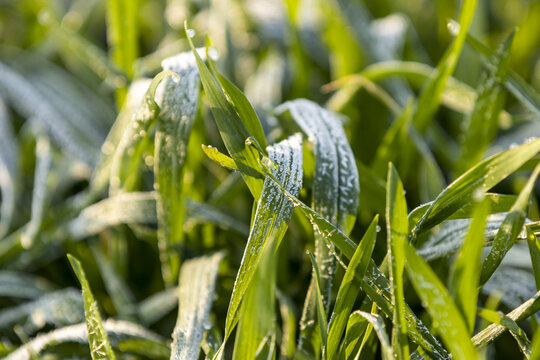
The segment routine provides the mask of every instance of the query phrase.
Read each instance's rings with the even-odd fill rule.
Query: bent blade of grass
[[[533,158],[540,150],[540,137],[530,142],[495,155],[483,161],[472,168],[453,182],[439,194],[412,230],[410,236],[412,242],[414,243],[416,236],[420,233],[433,227],[449,217],[470,202],[476,190],[487,191],[518,169],[529,160]]]
[[[353,257],[356,250],[356,244],[338,228],[322,216],[287,191],[271,173],[270,169],[264,167],[268,178],[272,179],[278,187],[294,204],[312,224],[315,230],[321,233],[325,239],[332,243],[343,255],[349,259]],[[373,260],[370,260],[368,266],[365,277],[361,282],[361,287],[366,293],[385,313],[390,318],[393,313],[391,299],[390,281],[382,274]],[[427,327],[418,319],[407,305],[405,311],[408,334],[411,339],[429,353],[432,358],[441,360],[449,357],[448,353],[445,349],[429,331]],[[340,256],[335,251],[333,255],[340,259]],[[343,261],[338,261],[344,266]]]
[[[185,52],[166,59],[162,62],[163,71],[173,71],[179,78],[174,79],[170,78],[164,79],[162,90],[158,97],[157,102],[161,110],[158,116],[154,146],[154,180],[157,191],[158,244],[162,266],[162,275],[166,284],[172,284],[177,280],[180,263],[179,255],[173,246],[183,241],[184,235],[183,227],[185,214],[183,181],[184,167],[187,155],[188,144],[192,126],[198,112],[200,82],[195,58],[191,52]]]
[[[433,320],[433,325],[450,351],[453,357],[457,359],[474,359],[478,357],[478,353],[467,334],[468,334],[467,326],[460,313],[447,290],[427,263],[418,255],[412,246],[407,245],[405,250],[407,259],[406,267],[409,278],[411,281],[426,310]]]
[[[540,310],[540,290],[532,297],[506,315],[510,319],[517,323],[522,321]],[[492,324],[472,337],[473,344],[478,348],[486,346],[493,342],[496,338],[506,331],[507,327],[497,324]]]
[[[171,346],[171,360],[186,360],[198,358],[200,348],[200,344],[205,330],[209,325],[209,319],[210,311],[214,297],[216,281],[219,266],[224,254],[220,252],[209,256],[205,256],[189,260],[184,263],[181,269],[179,279],[178,302],[179,309],[177,321],[173,334],[173,342]]]
[[[351,320],[355,317],[363,318],[369,322],[372,325],[379,340],[381,347],[382,358],[385,360],[391,360],[397,358],[391,345],[387,335],[383,318],[380,315],[368,313],[363,311],[357,310],[351,314]]]
[[[476,314],[476,310],[478,294],[478,283],[480,279],[481,263],[481,254],[484,243],[484,232],[488,210],[488,202],[484,200],[476,205],[471,223],[459,254],[453,266],[449,282],[449,290],[467,325],[470,334],[473,333]]]
[[[492,142],[497,132],[499,126],[498,115],[503,105],[504,95],[502,87],[506,78],[507,70],[506,72],[513,36],[513,32],[500,46],[492,58],[493,67],[486,72],[483,73],[478,88],[478,96],[473,111],[466,119],[464,124],[463,139],[461,146],[461,153],[456,165],[456,173],[462,173],[481,160],[485,151]]]
[[[304,99],[299,99],[281,104],[274,111],[278,114],[289,113],[292,118],[307,136],[314,146],[315,166],[312,199],[313,208],[328,220],[347,234],[352,230],[356,216],[358,206],[359,186],[359,178],[355,159],[339,118],[334,114],[312,102]],[[335,270],[335,260],[321,234],[315,232],[315,256],[321,272],[321,289],[326,312],[328,312],[333,278]],[[314,288],[314,279],[310,285],[301,320],[301,332],[298,347],[311,353],[317,347],[318,339],[312,335],[315,325],[317,300]],[[304,349],[310,343],[313,350]]]
[[[88,334],[88,341],[90,346],[90,350],[93,360],[100,359],[106,359],[113,360],[116,358],[111,346],[106,332],[102,322],[100,314],[93,296],[83,268],[78,259],[69,254],[68,253],[68,258],[75,273],[81,284],[83,294],[86,322],[86,326]]]
[[[20,175],[19,166],[16,160],[18,156],[18,146],[6,105],[0,96],[0,175],[0,188],[2,199],[2,203],[0,209],[0,240],[9,231],[15,210],[18,193],[16,185]]]
[[[253,278],[263,250],[268,242],[273,242],[277,248],[285,232],[293,212],[293,204],[280,190],[274,181],[268,177],[265,181],[261,197],[258,202],[252,223],[252,226],[230,300],[226,321],[224,341],[219,353],[213,358],[220,358],[225,344],[238,320],[238,312],[240,304]],[[301,188],[302,176],[302,144],[301,135],[297,134],[273,146],[268,148],[270,159],[276,166],[275,173],[271,172],[279,184],[284,183],[288,193],[298,194]]]
[[[421,91],[413,117],[413,123],[420,133],[425,133],[432,121],[434,115],[440,102],[446,83],[456,67],[464,42],[476,8],[477,0],[466,0],[462,3],[459,24],[459,31],[453,42],[447,50],[437,67],[437,71],[430,79]]]
[[[236,92],[227,93],[227,97],[216,75],[211,72],[201,59],[194,47],[190,35],[187,36],[192,51],[195,57],[199,71],[202,84],[213,115],[224,143],[229,153],[234,160],[255,200],[258,200],[261,195],[263,184],[263,177],[260,170],[259,157],[260,159],[259,151],[252,146],[246,144],[247,140],[253,136],[248,130],[245,124],[250,122],[250,128],[256,128],[261,126],[257,118],[241,118],[235,109],[245,109],[243,98],[238,98]],[[186,35],[188,34],[187,23],[185,23],[185,29]],[[256,134],[261,134],[258,130]]]
[[[517,342],[520,349],[524,355],[526,359],[531,359],[531,345],[529,340],[525,332],[511,319],[505,315],[503,313],[488,309],[479,309],[479,316],[492,323],[496,324],[501,325],[508,329]]]
[[[145,94],[143,102],[138,109],[126,127],[113,156],[109,181],[110,185],[109,194],[114,195],[124,190],[131,191],[135,189],[140,177],[140,168],[143,152],[148,149],[150,140],[149,133],[152,127],[154,126],[159,114],[160,109],[155,100],[156,91],[159,83],[169,76],[179,76],[171,71],[165,70],[156,75],[152,80]]]
[[[483,261],[482,266],[480,280],[481,285],[485,284],[501,263],[504,257],[513,245],[522,229],[525,219],[530,196],[537,178],[540,173],[540,164],[538,164],[517,199],[510,211],[503,222],[493,241],[492,249]]]
[[[407,236],[409,228],[407,216],[407,206],[404,194],[403,185],[395,168],[391,162],[388,167],[385,216],[387,232],[387,246],[388,256],[391,261],[389,274],[391,286],[391,297],[394,308],[393,315],[392,347],[398,359],[403,359],[407,360],[409,357],[409,349],[407,335],[407,328],[405,316],[404,287],[403,275],[405,266],[405,255],[404,248],[407,243]]]
[[[328,359],[333,359],[337,352],[340,344],[343,333],[347,325],[347,320],[356,300],[358,294],[360,290],[360,279],[364,278],[374,247],[377,233],[378,216],[377,214],[370,224],[354,253],[348,266],[340,286],[336,299],[335,305],[330,320],[328,328],[328,336],[326,354]]]

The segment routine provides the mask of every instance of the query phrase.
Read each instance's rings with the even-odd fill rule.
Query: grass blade
[[[466,39],[467,32],[472,20],[476,6],[478,0],[466,0],[462,3],[459,24],[459,31],[453,42],[447,50],[437,67],[437,71],[424,87],[418,99],[417,104],[413,118],[413,123],[420,133],[425,133],[430,124],[438,106],[447,81],[453,72],[455,68],[464,43]]]
[[[367,320],[373,327],[379,339],[381,347],[382,358],[385,360],[395,359],[396,357],[393,350],[387,335],[383,319],[381,316],[357,310],[351,314],[351,319],[354,317],[361,317]]]
[[[185,23],[185,30],[192,50],[196,60],[204,90],[217,125],[224,143],[229,153],[234,160],[254,198],[258,200],[261,194],[263,183],[263,177],[260,170],[259,159],[259,151],[252,146],[249,139],[255,134],[251,134],[245,124],[250,123],[250,128],[255,128],[261,126],[257,118],[241,118],[236,109],[245,109],[244,105],[243,98],[235,97],[236,92],[228,93],[229,97],[226,96],[224,90],[216,77],[216,74],[212,74],[199,55],[196,51],[188,34],[187,23]]]
[[[327,317],[324,304],[321,290],[320,285],[320,271],[317,263],[315,258],[312,253],[308,251],[308,254],[312,263],[315,280],[316,287],[316,298],[317,320],[323,347],[323,350],[326,346],[327,340],[327,328],[328,326],[327,321]]]
[[[527,241],[530,254],[536,286],[536,290],[540,290],[540,243],[537,237],[533,231],[526,225],[527,237]]]
[[[77,259],[68,253],[68,258],[75,273],[81,284],[83,294],[86,322],[91,355],[93,360],[100,359],[106,359],[113,360],[116,358],[108,339],[108,337],[102,322],[101,318],[84,271],[81,264],[78,259]]]
[[[484,232],[488,209],[488,202],[484,200],[476,205],[477,207],[474,212],[473,217],[462,247],[453,267],[450,277],[449,288],[451,294],[467,325],[470,335],[474,329],[478,292],[478,283],[480,279],[481,263],[481,253],[484,243]]]
[[[315,168],[312,197],[313,208],[328,220],[347,234],[352,230],[356,216],[358,204],[359,184],[358,172],[355,159],[339,119],[336,115],[305,99],[299,99],[281,104],[275,111],[278,114],[288,113],[308,137],[314,146]],[[321,271],[321,289],[326,312],[329,312],[329,300],[332,289],[332,282],[335,269],[335,260],[323,237],[316,231],[315,236],[315,257]],[[301,319],[301,332],[298,346],[303,350],[313,353],[313,350],[303,349],[310,344],[313,349],[317,348],[317,339],[312,336],[315,323],[317,301],[315,297],[314,284],[312,279]]]
[[[184,167],[192,125],[197,115],[199,100],[199,78],[198,71],[194,56],[191,52],[185,52],[176,56],[165,59],[162,64],[164,71],[171,71],[177,73],[176,78],[168,78],[164,80],[161,96],[157,102],[161,110],[159,113],[155,139],[154,168],[154,179],[157,191],[158,243],[162,265],[162,274],[166,284],[172,284],[177,280],[180,262],[177,245],[183,241],[184,235],[183,227],[185,215],[183,181]]]
[[[330,320],[328,328],[328,337],[326,354],[328,359],[332,359],[336,354],[351,311],[353,307],[360,289],[360,279],[364,278],[375,244],[378,224],[378,216],[375,216],[365,233],[349,263],[338,292],[335,305]]]
[[[511,319],[505,315],[499,312],[492,310],[486,309],[482,309],[478,312],[480,316],[489,322],[504,326],[508,329],[517,342],[526,359],[531,359],[531,345],[529,340],[525,332]]]
[[[429,266],[416,252],[413,247],[407,245],[405,250],[407,259],[406,269],[409,277],[418,295],[422,301],[433,320],[433,324],[446,346],[449,348],[453,358],[458,359],[473,359],[477,358],[478,354],[468,335],[467,325],[459,312],[450,295],[437,276]]]
[[[474,193],[477,189],[484,191],[488,190],[521,167],[525,163],[536,155],[540,149],[540,139],[536,139],[530,142],[495,155],[483,161],[472,168],[449,185],[434,201],[426,212],[414,227],[410,236],[414,238],[423,231],[427,230],[440,223],[471,201]]]
[[[482,285],[486,283],[502,261],[504,257],[513,245],[522,229],[525,219],[530,196],[537,178],[540,173],[540,164],[538,164],[517,199],[511,210],[506,217],[495,237],[490,253],[487,255],[482,264],[480,283]]]
[[[395,168],[391,162],[388,168],[386,199],[386,209],[385,216],[386,220],[388,257],[391,261],[389,274],[391,286],[391,297],[394,308],[393,316],[392,347],[398,359],[409,359],[409,352],[405,314],[404,291],[403,287],[404,281],[403,274],[405,266],[405,255],[404,248],[407,243],[407,236],[409,227],[407,216],[407,206],[404,194],[403,185]]]
[[[478,87],[478,97],[472,112],[465,121],[464,125],[466,125],[462,134],[464,138],[461,145],[461,153],[456,165],[457,173],[462,173],[481,160],[485,151],[493,140],[496,134],[499,125],[498,116],[503,105],[504,95],[502,91],[502,86],[506,78],[509,55],[513,37],[512,33],[500,46],[500,47],[494,55],[492,61],[493,67],[483,74]]]
[[[287,199],[273,181],[268,178],[265,182],[262,195],[258,202],[250,234],[245,248],[243,257],[233,290],[227,314],[224,343],[221,348],[222,349],[238,320],[238,309],[254,275],[264,248],[268,246],[277,247],[283,236],[292,215],[293,203]],[[298,134],[272,147],[268,148],[270,159],[276,164],[275,177],[285,184],[287,191],[296,195],[299,191],[301,186],[302,172],[301,161],[302,163],[301,138]],[[215,356],[220,358],[221,353]]]
[[[186,261],[181,268],[179,282],[179,309],[177,322],[174,330],[171,357],[172,360],[186,360],[198,358],[201,342],[205,328],[209,326],[209,315],[214,297],[216,279],[219,265],[223,257],[223,253],[217,253],[210,256],[204,256]]]
[[[161,81],[170,76],[178,76],[174,72],[166,70],[161,72],[153,78],[145,95],[142,103],[126,128],[116,149],[112,160],[109,191],[112,196],[122,191],[133,191],[136,187],[139,180],[139,172],[143,151],[148,150],[150,138],[149,134],[151,127],[155,125],[160,111],[160,109],[155,100],[156,91],[158,86]]]

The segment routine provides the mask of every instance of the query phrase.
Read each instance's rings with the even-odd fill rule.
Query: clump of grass
[[[526,72],[536,48],[525,40],[540,12],[530,3],[531,11],[519,32],[507,31],[517,25],[511,14],[484,13],[475,0],[463,0],[457,18],[437,34],[444,48],[433,43],[432,22],[412,10],[398,16],[399,5],[347,1],[274,3],[274,15],[257,10],[272,2],[234,3],[234,11],[225,11],[223,2],[204,3],[110,0],[104,15],[94,3],[67,2],[53,6],[28,2],[27,7],[0,5],[9,15],[34,21],[17,23],[4,15],[2,29],[25,28],[0,47],[0,298],[0,355],[8,359],[52,358],[133,359],[456,359],[540,357],[540,241],[540,213],[535,185],[540,171],[540,96],[532,84],[539,74]],[[471,34],[475,14],[493,22],[489,38],[499,40],[487,46]],[[95,40],[101,35],[96,18],[106,24],[108,45]],[[433,18],[445,19],[457,15],[441,5]],[[204,44],[194,28],[210,34]],[[376,20],[371,13],[391,15]]]

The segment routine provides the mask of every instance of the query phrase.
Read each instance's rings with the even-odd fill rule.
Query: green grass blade
[[[263,353],[270,351],[268,341],[276,332],[275,297],[277,269],[276,242],[272,242],[265,246],[257,267],[255,274],[243,298],[239,312],[239,320],[235,337],[233,360],[254,359],[264,359]]]
[[[460,252],[454,264],[450,277],[449,286],[449,290],[467,325],[470,335],[474,329],[478,292],[478,283],[480,279],[481,263],[481,253],[484,243],[484,232],[488,209],[488,201],[482,201],[476,205],[472,220]]]
[[[217,148],[210,146],[202,145],[202,149],[208,158],[218,163],[222,166],[232,170],[237,170],[237,167],[233,159],[232,159],[228,156],[220,152]]]
[[[483,261],[482,265],[480,281],[481,285],[485,284],[501,263],[504,257],[513,245],[522,229],[525,219],[530,196],[537,178],[540,173],[540,164],[538,164],[517,199],[515,203],[503,222],[493,241],[492,249]]]
[[[385,360],[395,359],[397,356],[395,355],[387,335],[383,318],[380,315],[372,314],[358,310],[351,314],[351,318],[356,317],[360,317],[365,319],[372,325],[374,330],[378,337],[381,347],[382,358]]]
[[[433,227],[449,217],[461,208],[470,202],[474,193],[477,189],[484,191],[488,190],[511,174],[517,170],[525,163],[536,155],[540,149],[540,139],[536,139],[531,142],[522,145],[508,150],[493,156],[483,161],[472,168],[449,185],[434,201],[426,212],[414,227],[411,236],[414,238],[420,233]]]
[[[319,267],[315,258],[312,253],[308,251],[309,256],[313,267],[313,273],[315,278],[316,300],[317,320],[323,347],[324,348],[326,347],[327,339],[327,328],[328,328],[326,311],[323,302],[322,292],[320,286],[320,272]]]
[[[346,328],[349,315],[353,307],[360,289],[360,282],[356,279],[363,279],[367,268],[374,248],[377,232],[378,216],[375,216],[367,229],[348,266],[342,281],[336,298],[336,302],[330,320],[328,329],[328,337],[326,354],[328,359],[332,359],[337,353],[343,332]]]
[[[111,54],[111,58],[118,67],[123,70],[129,79],[133,78],[134,72],[134,63],[138,56],[138,16],[139,2],[130,0],[109,0],[107,3],[107,36],[109,48]]]
[[[519,323],[540,310],[540,290],[532,297],[506,315],[510,319],[516,323]],[[493,324],[473,336],[472,341],[475,346],[479,348],[486,346],[494,341],[494,340],[508,329],[504,326],[496,324]]]
[[[106,359],[113,360],[116,358],[111,346],[100,316],[99,312],[84,271],[81,264],[78,259],[68,254],[68,258],[75,273],[81,284],[83,294],[86,322],[91,355],[93,360],[100,359]]]
[[[424,87],[418,99],[416,110],[413,116],[413,122],[421,134],[424,133],[430,125],[436,110],[439,105],[441,97],[448,79],[454,71],[466,37],[468,29],[472,21],[477,2],[476,0],[466,0],[462,3],[459,24],[459,32],[453,42],[447,50],[437,67],[437,71]]]
[[[180,263],[179,255],[176,246],[183,241],[184,235],[183,227],[185,214],[183,180],[184,168],[192,125],[197,115],[199,100],[199,79],[198,70],[193,53],[185,52],[175,56],[165,59],[162,64],[164,71],[173,71],[178,77],[165,79],[163,83],[163,91],[157,102],[161,110],[158,116],[154,146],[154,180],[157,193],[158,243],[162,265],[162,274],[166,284],[172,284],[177,280]]]
[[[508,73],[508,77],[505,86],[509,92],[513,95],[527,108],[537,116],[540,116],[540,94],[519,75],[514,71],[510,69],[507,69]],[[493,53],[490,49],[473,36],[468,33],[466,40],[469,45],[482,56],[482,59],[485,65],[492,67],[498,66],[494,63]]]
[[[503,104],[504,93],[502,91],[502,86],[506,78],[509,55],[513,37],[512,33],[500,46],[494,55],[492,60],[493,68],[483,74],[478,87],[478,96],[473,111],[465,121],[464,125],[466,125],[462,134],[464,138],[461,145],[461,153],[456,165],[456,169],[458,174],[462,173],[467,170],[482,159],[483,154],[493,140],[497,132],[499,125],[498,116]]]
[[[6,174],[0,178],[0,188],[2,199],[2,203],[0,209],[0,240],[9,231],[14,214],[18,192],[16,184],[19,177],[19,166],[16,160],[18,155],[18,145],[16,140],[7,108],[2,98],[0,98],[0,173]]]
[[[538,329],[537,329],[534,336],[532,344],[531,358],[533,359],[537,359],[540,358],[540,330]]]
[[[180,272],[178,293],[179,309],[177,321],[173,334],[172,352],[170,358],[174,360],[181,360],[196,359],[199,353],[200,345],[205,329],[209,323],[209,315],[214,297],[216,280],[219,264],[223,257],[223,253],[217,253],[213,255],[200,257],[186,261],[183,265]]]
[[[391,261],[389,275],[391,284],[392,302],[394,307],[393,318],[392,347],[398,359],[409,359],[409,351],[407,335],[407,328],[405,316],[404,289],[404,280],[403,276],[405,265],[405,255],[404,248],[407,243],[407,236],[409,227],[407,216],[407,206],[404,193],[403,185],[395,168],[391,162],[388,167],[386,209],[385,215],[387,232],[387,246],[388,256]]]
[[[492,323],[496,324],[501,325],[508,329],[517,342],[520,349],[523,353],[526,359],[531,359],[531,345],[529,340],[525,332],[511,319],[505,315],[499,312],[493,310],[485,309],[479,309],[479,316]]]
[[[540,242],[534,232],[526,225],[527,237],[527,241],[531,259],[536,286],[536,290],[540,290]]]
[[[231,333],[238,320],[238,311],[242,300],[253,278],[263,250],[269,244],[277,247],[286,230],[288,223],[292,217],[293,205],[270,178],[266,178],[262,194],[257,205],[251,230],[244,252],[243,258],[236,279],[228,309],[225,330],[224,345]],[[279,179],[279,183],[284,183],[288,193],[298,194],[301,186],[302,172],[302,157],[301,138],[298,134],[278,144],[268,148],[270,158],[277,166],[274,176]],[[219,353],[216,357],[222,356]]]
[[[137,184],[140,179],[139,171],[142,159],[143,152],[148,150],[150,139],[149,133],[151,129],[157,121],[160,109],[155,100],[156,91],[159,83],[169,76],[179,76],[173,72],[167,70],[161,72],[154,77],[144,97],[144,100],[127,126],[116,149],[112,160],[109,192],[113,195],[123,190],[132,191],[137,187]]]
[[[283,335],[281,343],[281,354],[290,358],[293,357],[296,346],[295,347],[296,337],[296,317],[294,311],[294,305],[291,299],[287,297],[278,289],[276,293],[277,298],[279,303],[280,312],[283,326],[282,327],[282,331]]]
[[[418,295],[422,301],[433,320],[433,324],[445,344],[450,350],[450,352],[455,359],[476,359],[478,354],[467,334],[468,334],[467,326],[460,313],[447,290],[427,263],[418,255],[412,246],[407,245],[406,250],[407,263],[406,265],[407,273]]]
[[[288,113],[296,123],[308,137],[314,146],[315,168],[312,197],[313,208],[323,216],[347,234],[352,230],[356,216],[358,204],[359,184],[358,172],[355,159],[344,131],[339,119],[336,115],[305,99],[299,99],[281,104],[274,111],[278,114]],[[321,271],[321,288],[325,310],[329,312],[329,300],[332,289],[332,281],[335,268],[335,260],[323,237],[316,231],[315,236],[315,257]],[[301,331],[299,345],[301,349],[312,353],[313,350],[303,349],[310,344],[313,349],[317,348],[317,340],[312,334],[315,327],[316,307],[317,302],[314,283],[312,279],[301,319]]]
[[[234,160],[254,198],[258,200],[261,194],[263,183],[263,177],[260,170],[259,160],[260,156],[258,150],[246,143],[246,141],[253,136],[248,130],[245,123],[255,121],[255,119],[241,118],[235,109],[244,108],[238,104],[245,105],[242,99],[234,98],[235,92],[229,94],[229,99],[226,95],[215,75],[210,72],[195,49],[189,36],[187,37],[196,60],[204,90],[217,125],[224,143],[229,153]],[[188,33],[186,24],[186,34]]]
[[[323,217],[311,208],[299,200],[280,185],[276,178],[272,176],[270,170],[266,169],[267,176],[272,179],[277,186],[294,204],[314,226],[315,230],[321,233],[325,239],[332,243],[344,256],[350,259],[353,257],[356,250],[356,244],[338,228]],[[362,281],[362,288],[366,293],[385,313],[390,318],[393,313],[391,299],[390,283],[386,277],[380,271],[374,262],[370,260],[365,277]],[[406,315],[409,337],[416,343],[426,350],[435,359],[445,359],[449,356],[447,352],[425,326],[414,314],[407,306],[406,311]],[[333,256],[340,257],[336,252]]]

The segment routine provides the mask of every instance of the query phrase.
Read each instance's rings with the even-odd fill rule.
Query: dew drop
[[[217,61],[219,57],[219,53],[217,49],[214,47],[210,47],[208,50],[208,56],[211,60],[216,61]]]
[[[250,146],[252,145],[252,142],[250,138],[247,138],[245,141],[245,145]]]
[[[381,230],[381,228],[378,224],[376,227],[376,232],[380,232]]]
[[[180,82],[180,76],[177,74],[175,74],[175,75],[171,77],[172,81],[177,84]]]
[[[194,38],[196,34],[196,31],[193,29],[188,29],[187,32],[187,36],[190,38]]]

